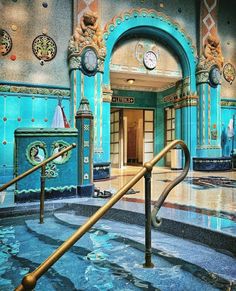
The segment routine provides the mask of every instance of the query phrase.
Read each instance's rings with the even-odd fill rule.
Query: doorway
[[[154,110],[132,109],[125,109],[111,108],[111,142],[110,146],[111,152],[111,163],[113,167],[119,167],[130,165],[141,166],[145,162],[149,160],[153,157],[154,137]]]

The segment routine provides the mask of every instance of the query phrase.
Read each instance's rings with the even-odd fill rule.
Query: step
[[[35,241],[33,237],[28,234],[25,227],[21,225],[15,226],[1,227],[0,232],[1,239],[0,252],[0,290],[5,291],[14,290],[17,285],[19,284],[23,277],[25,275],[31,270],[36,268],[38,265],[36,258],[37,257],[41,258],[38,250],[33,249]],[[47,286],[47,290],[50,291],[57,290],[60,286],[66,282],[68,287],[73,288],[73,286],[67,278],[61,276],[52,268],[46,275],[41,278],[35,290],[46,290],[43,286]],[[44,245],[45,244],[40,244],[40,250]],[[24,236],[20,235],[24,232]],[[31,241],[32,245],[28,243]]]
[[[157,230],[152,230],[152,243],[153,249],[163,252],[200,267],[212,273],[214,273],[230,281],[236,281],[236,258],[217,251],[204,245],[188,240],[177,237],[166,233],[160,232]],[[137,225],[124,223],[105,219],[101,219],[93,226],[104,231],[111,231],[120,237],[123,237],[144,244],[144,228]],[[89,218],[77,215],[75,211],[71,211],[70,213],[57,211],[54,216],[63,223],[67,223],[76,228]],[[213,256],[215,260],[211,260]]]
[[[154,252],[153,261],[156,267],[150,271],[146,270],[146,277],[141,265],[144,260],[143,250],[140,254],[138,251],[143,248],[144,232],[142,225],[144,220],[142,216],[130,211],[125,214],[118,209],[115,209],[109,213],[113,219],[128,221],[133,224],[128,224],[123,222],[111,221],[106,219],[101,220],[89,234],[81,239],[78,244],[72,250],[74,255],[81,256],[89,254],[85,259],[93,262],[93,266],[88,268],[89,278],[91,282],[94,273],[99,274],[100,278],[107,278],[103,273],[104,267],[97,268],[100,263],[108,264],[109,268],[104,268],[112,271],[108,272],[108,277],[119,275],[129,280],[124,281],[134,288],[138,285],[143,284],[149,288],[158,288],[162,287],[161,290],[166,290],[162,284],[168,282],[163,274],[171,274],[168,284],[177,284],[175,290],[183,290],[178,288],[184,282],[182,275],[176,266],[181,266],[181,269],[191,270],[195,269],[195,273],[199,276],[205,276],[214,281],[219,276],[232,282],[235,281],[235,258],[225,255],[195,243],[188,245],[183,244],[188,240],[179,240],[180,238],[165,234],[157,231],[157,237],[153,236],[154,248]],[[66,205],[67,213],[57,211],[57,229],[55,232],[55,226],[50,227],[50,224],[39,225],[38,218],[31,223],[31,219],[27,219],[27,226],[31,236],[35,237],[40,241],[53,247],[67,237],[72,230],[88,218],[84,216],[78,217],[77,213],[82,213],[82,208],[91,215],[97,207],[91,207],[75,203],[72,205]],[[66,204],[59,201],[53,204],[53,209]],[[220,265],[213,276],[215,266],[212,257]],[[199,246],[204,248],[199,256],[197,256]],[[98,235],[101,241],[94,240],[94,234]],[[40,256],[40,260],[32,263],[37,265],[43,261]],[[59,277],[64,276],[53,267],[53,272],[58,272]],[[176,272],[181,279],[175,280]],[[222,285],[227,286],[226,282],[222,279]],[[105,246],[101,246],[99,242],[105,242]],[[49,233],[44,233],[47,229],[51,229]],[[123,241],[124,245],[120,246],[118,243]],[[127,257],[133,257],[127,263]],[[62,231],[65,225],[67,226],[66,231]],[[24,251],[28,251],[26,243]],[[178,243],[180,249],[175,250]],[[215,282],[214,286],[218,286],[219,282]],[[188,271],[186,276],[192,276]],[[165,265],[169,259],[169,266]],[[205,269],[213,273],[208,274]],[[148,279],[153,277],[153,282]],[[111,245],[111,249],[105,247]],[[186,252],[180,248],[186,248]],[[204,290],[204,286],[198,287]],[[134,222],[140,224],[135,226]],[[30,236],[27,240],[31,242]],[[156,273],[159,276],[157,281]],[[123,230],[127,231],[123,235]],[[199,262],[199,267],[195,267]],[[28,208],[24,205],[24,209]],[[132,246],[128,246],[130,242]],[[161,262],[163,258],[163,266]],[[109,230],[109,235],[106,234]],[[137,257],[137,260],[132,259]],[[97,199],[90,199],[95,201]],[[196,249],[198,250],[196,255]],[[208,254],[206,258],[204,256]],[[97,277],[95,276],[95,282]]]
[[[92,284],[96,285],[99,288],[112,288],[112,290],[133,290],[140,290],[132,283],[135,282],[152,288],[149,290],[154,290],[150,283],[143,281],[129,273],[127,275],[121,267],[105,268],[99,265],[101,262],[101,252],[99,252],[100,256],[98,261],[93,260],[95,253],[82,248],[79,246],[71,252],[68,252],[50,269],[49,279],[58,282],[59,286],[53,290],[90,290]],[[39,224],[37,219],[26,220],[27,229],[22,226],[13,227],[16,231],[15,235],[19,236],[19,234],[23,237],[17,241],[20,248],[16,252],[16,256],[18,260],[25,261],[27,266],[35,269],[46,257],[50,255],[61,242],[60,237],[73,230],[67,229],[61,225],[57,225],[48,217],[43,225]],[[45,290],[40,279],[35,289],[36,290]],[[118,281],[113,273],[114,271],[122,273],[122,275]],[[50,233],[53,230],[52,223],[56,229],[57,237],[55,237],[55,232]],[[86,259],[85,255],[90,254],[91,252],[90,259]],[[115,289],[113,288],[114,280],[116,281]],[[43,235],[45,228],[46,230],[46,235]],[[87,246],[86,241],[84,241],[85,248]],[[17,286],[19,283],[19,278],[16,284]],[[109,262],[105,263],[110,267]],[[91,261],[97,264],[91,264]],[[62,232],[62,229],[67,230]],[[28,272],[29,268],[28,267],[26,272]],[[50,275],[53,274],[54,278]]]
[[[190,273],[183,270],[193,267],[188,264],[183,265],[183,261],[177,260],[174,257],[174,264],[172,259],[166,254],[153,255],[153,262],[157,267],[150,269],[143,269],[142,264],[144,260],[143,250],[139,249],[142,244],[130,245],[131,239],[123,238],[112,226],[112,232],[107,233],[107,230],[111,227],[106,220],[101,220],[90,233],[87,234],[84,241],[79,241],[71,251],[75,251],[76,247],[79,248],[87,247],[93,245],[93,247],[87,255],[86,257],[90,259],[93,262],[100,263],[104,262],[107,267],[115,273],[121,273],[123,277],[136,278],[135,282],[144,286],[148,286],[149,290],[153,286],[162,290],[168,290],[169,286],[173,286],[176,291],[181,285],[181,290],[186,289],[190,281],[194,286],[194,290],[199,290],[200,288],[204,290],[215,290],[215,288],[195,277]],[[44,225],[35,224],[34,221],[27,221],[27,226],[41,236],[49,237],[56,240],[60,239],[65,236],[59,225],[55,225],[51,234],[48,230],[52,228],[48,225],[54,222],[51,218],[46,220]],[[76,217],[70,214],[70,218],[73,222],[77,219],[78,224],[81,224],[87,217]],[[62,220],[60,213],[56,213],[57,217],[63,222],[63,228],[65,227],[65,223],[68,223],[67,218],[63,213],[64,220]],[[202,275],[207,276],[207,272],[202,271]],[[126,226],[127,233],[130,233],[131,229],[127,229],[127,224]],[[120,228],[118,224],[117,228],[118,232]],[[113,226],[115,222],[111,222]],[[200,272],[200,268],[198,268],[198,272]],[[143,237],[140,232],[140,237]],[[132,260],[127,259],[132,257]],[[137,232],[135,228],[135,235]]]
[[[186,211],[174,208],[162,207],[157,215],[162,218],[162,223],[159,229],[159,231],[172,234],[185,239],[194,240],[207,245],[220,251],[228,253],[232,253],[232,255],[236,256],[236,231],[235,233],[236,222],[225,218],[202,214],[190,211]],[[137,224],[144,226],[145,219],[144,212],[144,204],[142,203],[129,202],[125,201],[120,201],[114,205],[105,216],[105,217],[123,222],[127,222]],[[76,209],[78,214],[87,216],[91,215],[103,205],[105,199],[85,199],[75,203],[70,203],[67,209]],[[216,226],[221,225],[221,228]]]

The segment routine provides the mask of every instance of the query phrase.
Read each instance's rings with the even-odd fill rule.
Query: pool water
[[[115,222],[108,222],[104,219],[86,234],[43,276],[39,280],[35,289],[43,291],[59,290],[92,290],[171,290],[227,290],[229,282],[214,275],[201,268],[174,257],[164,252],[155,250],[152,260],[155,266],[152,270],[141,267],[144,261],[143,245],[138,242],[138,237],[144,236],[143,229]],[[19,218],[3,219],[0,224],[0,291],[14,290],[20,283],[24,275],[33,270],[53,252],[59,245],[75,231],[75,226],[84,222],[86,218],[77,216],[75,225],[62,219],[67,215],[58,213],[57,217],[53,216],[46,217],[43,225],[39,224],[38,217],[28,216]],[[129,233],[129,237],[121,235],[122,230]],[[72,222],[76,219],[71,217]]]

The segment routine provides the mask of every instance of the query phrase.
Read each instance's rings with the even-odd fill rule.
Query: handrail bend
[[[74,143],[69,146],[65,148],[61,151],[55,154],[28,170],[14,178],[13,179],[2,186],[0,188],[0,192],[4,190],[18,181],[22,179],[35,171],[40,168],[44,166],[51,161],[67,152],[76,147],[76,144]]]
[[[168,195],[171,190],[185,178],[189,170],[190,164],[190,154],[188,149],[186,145],[183,141],[176,141],[175,145],[177,144],[181,146],[185,154],[185,165],[183,170],[179,176],[177,177],[167,185],[156,202],[155,203],[152,211],[151,216],[152,223],[154,227],[159,227],[161,222],[159,218],[156,217],[157,214],[159,210],[163,204]],[[171,149],[172,147],[172,142],[169,146]],[[159,155],[162,153],[161,151]],[[168,146],[167,146],[165,149],[168,147]]]
[[[132,187],[147,173],[151,173],[153,167],[170,149],[174,147],[178,144],[180,144],[184,151],[185,155],[185,169],[189,168],[189,163],[190,157],[189,152],[186,146],[183,141],[179,140],[175,140],[167,146],[156,156],[150,161],[145,163],[141,170],[126,184],[113,196],[109,200],[108,202],[101,207],[76,231],[53,253],[40,265],[32,272],[27,274],[23,279],[21,284],[17,287],[16,287],[15,291],[33,290],[36,285],[37,281],[54,263],[79,240],[105,213],[117,202],[123,197],[128,190]],[[180,175],[183,180],[186,175],[186,173]],[[173,188],[172,187],[169,191]]]

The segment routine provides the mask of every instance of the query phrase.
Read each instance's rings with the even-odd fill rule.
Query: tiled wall
[[[13,172],[14,132],[16,128],[23,127],[31,127],[40,128],[51,127],[51,125],[55,109],[58,103],[58,96],[42,95],[21,94],[7,93],[2,93],[0,96],[0,129],[1,127],[0,136],[0,183],[6,182],[12,178]],[[64,108],[67,119],[69,116],[69,96],[63,97],[62,104]]]

